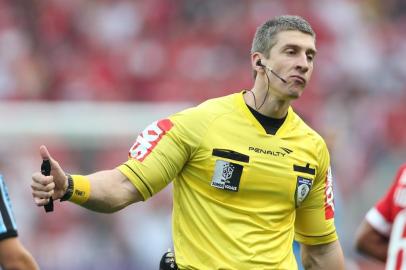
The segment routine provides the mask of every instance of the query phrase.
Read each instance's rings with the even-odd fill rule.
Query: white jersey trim
[[[374,207],[375,208],[370,209],[366,215],[366,219],[371,226],[379,232],[386,236],[390,236],[391,231],[392,227],[392,224],[388,222],[380,212]]]

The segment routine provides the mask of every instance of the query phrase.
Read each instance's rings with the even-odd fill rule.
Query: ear
[[[263,65],[262,61],[263,57],[261,53],[256,52],[251,55],[251,62],[253,70],[260,72],[262,69],[263,71]]]

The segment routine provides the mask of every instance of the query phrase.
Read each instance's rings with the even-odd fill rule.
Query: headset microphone
[[[270,68],[267,66],[263,64],[262,65],[261,59],[258,59],[258,61],[256,63],[257,66],[260,66],[269,70],[270,72],[284,83],[286,83],[288,82],[276,73]]]

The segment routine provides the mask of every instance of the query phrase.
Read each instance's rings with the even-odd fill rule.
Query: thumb
[[[45,145],[41,145],[40,148],[40,154],[42,159],[45,160],[52,160],[52,158],[46,146]]]
[[[52,172],[53,171],[52,175],[59,174],[64,174],[62,170],[57,161],[54,160],[51,156],[46,146],[45,145],[41,145],[40,148],[40,154],[43,161],[48,160],[49,160],[51,168],[50,168]],[[42,166],[41,167],[42,169]]]

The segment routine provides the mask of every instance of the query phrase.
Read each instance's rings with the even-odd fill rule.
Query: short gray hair
[[[257,52],[262,53],[268,59],[270,51],[277,41],[276,37],[279,32],[285,31],[296,30],[312,36],[316,39],[316,35],[311,26],[306,20],[299,16],[289,15],[282,15],[284,16],[279,16],[267,21],[259,27],[257,29],[255,35],[253,39],[251,50],[251,54]],[[253,78],[255,78],[257,74],[256,70],[253,70]]]
[[[299,16],[287,15],[282,15],[284,16],[279,16],[267,21],[259,27],[257,29],[253,40],[251,49],[251,53],[259,52],[263,54],[268,58],[270,50],[277,43],[276,37],[279,32],[292,30],[296,30],[312,36],[316,39],[316,35],[311,26],[306,20]]]

